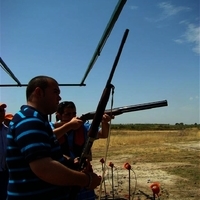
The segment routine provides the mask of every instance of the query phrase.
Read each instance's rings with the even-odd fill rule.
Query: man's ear
[[[40,87],[36,87],[34,91],[37,96],[40,96],[44,94],[44,92]]]

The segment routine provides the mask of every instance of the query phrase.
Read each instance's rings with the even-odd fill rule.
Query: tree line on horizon
[[[111,127],[112,129],[125,130],[123,129],[128,130],[181,130],[191,128],[196,128],[200,130],[200,124],[195,123],[193,124],[176,123],[174,125],[168,124],[143,124],[138,123],[136,124],[111,124]]]

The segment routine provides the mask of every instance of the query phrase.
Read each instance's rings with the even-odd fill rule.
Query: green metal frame
[[[83,78],[79,84],[60,84],[59,82],[59,86],[86,86],[86,84],[84,83],[91,69],[93,68],[94,64],[95,63],[103,48],[118,18],[127,0],[119,0],[118,3],[115,8],[107,25],[99,42],[94,53],[90,62],[83,77]],[[6,71],[11,77],[17,84],[0,84],[0,87],[21,87],[29,85],[27,84],[21,84],[20,82],[15,76],[6,64],[0,56],[0,64],[4,71]]]

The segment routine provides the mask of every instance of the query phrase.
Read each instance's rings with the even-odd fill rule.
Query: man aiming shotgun
[[[130,112],[132,112],[149,109],[161,107],[168,106],[168,104],[167,100],[161,100],[163,101],[158,101],[146,103],[141,104],[131,105],[119,107],[113,108],[112,110],[110,109],[104,111],[104,114],[106,114],[110,116],[112,118],[116,117],[115,116]],[[58,135],[63,135],[63,133],[62,129],[65,130],[67,126],[66,122],[64,121],[60,121],[53,124],[54,129],[55,128],[59,128],[61,130],[60,133],[57,133],[55,134],[59,137]],[[80,115],[82,116],[77,119],[81,119],[84,123],[85,122],[89,120],[91,120],[94,118],[95,112],[89,112],[85,114]],[[59,132],[59,130],[57,131]]]

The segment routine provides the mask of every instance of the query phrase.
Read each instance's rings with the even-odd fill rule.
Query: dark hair
[[[57,113],[62,114],[63,114],[64,110],[64,108],[67,108],[65,107],[70,108],[75,108],[76,110],[76,107],[74,103],[75,102],[69,101],[65,101],[61,102],[58,106]]]
[[[40,87],[43,91],[47,88],[49,84],[48,80],[52,80],[56,82],[57,82],[56,80],[50,77],[41,75],[42,76],[37,76],[33,78],[30,80],[26,89],[26,99],[28,100],[31,95],[35,89],[36,87]]]

